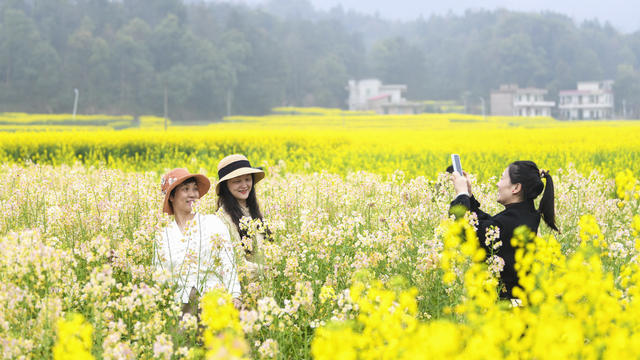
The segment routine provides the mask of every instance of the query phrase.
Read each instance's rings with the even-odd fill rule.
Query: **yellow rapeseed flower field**
[[[0,202],[3,212],[0,223],[0,358],[193,359],[247,358],[256,359],[474,359],[640,358],[640,121],[562,122],[549,118],[484,117],[463,114],[379,115],[330,109],[281,108],[264,117],[236,116],[202,126],[172,126],[165,132],[158,117],[147,121],[153,125],[120,130],[92,128],[88,125],[11,125],[11,132],[0,132]],[[200,315],[182,314],[169,276],[152,264],[160,230],[172,219],[161,213],[160,175],[167,169],[181,166],[207,174],[215,182],[217,161],[233,152],[246,154],[254,166],[264,166],[267,176],[255,187],[273,243],[247,230],[261,266],[246,261],[242,242],[234,243],[242,294],[242,308],[235,309],[228,293],[217,290],[202,294]],[[513,292],[521,298],[521,307],[499,299],[496,283],[501,261],[493,256],[485,260],[473,227],[476,217],[468,212],[456,220],[448,213],[453,190],[445,171],[452,153],[459,153],[473,184],[473,193],[487,213],[494,214],[503,209],[496,201],[495,179],[512,160],[529,159],[550,170],[554,180],[557,233],[542,224],[537,234],[519,228],[512,239],[520,282]],[[198,213],[215,214],[217,198],[212,190],[197,203]]]
[[[80,130],[89,131],[104,130],[121,129],[133,127],[139,128],[162,127],[165,119],[154,116],[139,116],[136,122],[135,117],[127,115],[123,116],[101,115],[78,115],[74,117],[72,114],[35,114],[17,113],[0,113],[0,131],[6,132],[37,131],[59,131]]]
[[[329,115],[273,115],[262,117],[231,117],[222,122],[204,126],[172,126],[168,132],[157,128],[135,128],[119,131],[20,133],[0,133],[0,161],[22,163],[27,160],[51,164],[82,162],[88,165],[102,165],[112,168],[161,171],[178,166],[186,166],[194,170],[203,169],[213,171],[220,158],[231,153],[243,153],[260,165],[271,166],[283,160],[289,171],[307,173],[325,171],[342,174],[360,170],[383,174],[399,170],[411,177],[422,175],[432,178],[449,164],[450,153],[459,153],[465,169],[484,179],[499,174],[506,164],[517,159],[530,159],[552,171],[571,165],[586,175],[594,169],[612,178],[617,172],[628,169],[637,174],[640,170],[640,122],[620,121],[592,122],[562,122],[546,118],[488,117],[486,121],[480,116],[461,114],[441,114],[385,116],[367,114]]]

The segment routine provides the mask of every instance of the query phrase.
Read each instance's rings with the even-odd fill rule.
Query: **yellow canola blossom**
[[[204,334],[204,343],[206,350],[206,359],[248,359],[247,355],[248,347],[244,339],[239,319],[238,311],[234,307],[229,294],[223,290],[214,289],[205,294],[201,301],[202,311],[202,322],[206,327]]]
[[[91,355],[92,335],[93,330],[90,324],[87,324],[83,316],[79,314],[72,314],[66,319],[59,319],[57,323],[57,340],[56,344],[53,348],[53,354],[54,360],[90,360],[95,358]]]
[[[464,317],[462,322],[445,318],[424,322],[415,320],[415,289],[397,291],[389,290],[377,282],[367,285],[358,282],[351,287],[352,301],[358,305],[359,313],[355,321],[329,324],[316,332],[312,345],[312,353],[315,359],[339,358],[344,359],[484,359],[637,358],[640,354],[640,337],[637,330],[640,311],[640,276],[635,262],[625,267],[618,280],[604,267],[600,257],[592,248],[597,244],[591,239],[600,230],[595,228],[590,217],[584,217],[582,223],[589,240],[570,256],[563,255],[554,236],[543,239],[522,226],[515,231],[512,243],[516,248],[517,268],[522,286],[513,290],[523,303],[518,306],[498,300],[486,268],[482,262],[472,261],[472,252],[461,249],[468,243],[473,244],[464,229],[470,226],[464,219],[446,223],[448,237],[458,236],[458,241],[449,240],[445,248],[455,243],[468,266],[462,266],[464,282],[463,300],[457,308]],[[444,261],[441,265],[448,272],[451,264]],[[619,289],[619,285],[625,286],[624,292]]]
[[[617,173],[615,177],[616,187],[616,194],[619,199],[626,201],[630,200],[632,198],[638,199],[640,195],[640,188],[638,184],[638,180],[634,176],[633,172],[629,169],[625,169],[625,170]]]
[[[413,119],[382,120],[375,118],[371,123],[359,116],[350,116],[363,123],[343,126],[320,117],[325,125],[314,125],[312,119],[287,120],[296,116],[280,117],[273,121],[268,117],[260,117],[254,122],[228,122],[199,127],[172,127],[165,133],[160,125],[119,131],[0,133],[0,161],[7,163],[23,163],[28,160],[46,164],[72,164],[79,161],[87,165],[104,166],[130,171],[161,171],[179,166],[186,166],[194,171],[205,169],[214,173],[220,158],[232,153],[243,153],[256,164],[268,168],[278,165],[290,172],[312,173],[325,171],[338,174],[360,171],[388,174],[400,169],[407,177],[423,176],[434,178],[450,164],[450,153],[461,154],[463,168],[483,180],[499,175],[506,165],[518,159],[531,159],[552,172],[572,166],[585,175],[595,170],[611,178],[625,168],[635,174],[640,173],[640,145],[635,134],[640,133],[640,123],[622,122],[596,123],[574,123],[546,122],[530,127],[524,125],[510,126],[503,122],[452,123],[446,118],[421,121]],[[295,126],[290,123],[298,120],[303,121]]]

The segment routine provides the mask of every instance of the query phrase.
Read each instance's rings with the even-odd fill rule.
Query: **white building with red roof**
[[[586,120],[609,119],[614,118],[614,105],[613,82],[612,80],[600,81],[578,82],[576,90],[563,90],[559,91],[559,106],[558,104],[560,118],[571,120]]]
[[[357,81],[351,79],[348,84],[349,98],[348,100],[349,110],[356,111],[374,111],[380,114],[414,114],[420,112],[422,104],[409,101],[403,97],[403,93],[407,90],[407,85],[385,85],[378,79],[365,79]]]

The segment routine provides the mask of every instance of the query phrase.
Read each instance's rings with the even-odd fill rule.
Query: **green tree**
[[[37,71],[37,75],[32,83],[29,84],[29,91],[30,97],[25,97],[26,100],[32,99],[33,103],[26,103],[23,108],[27,111],[34,111],[59,112],[70,112],[73,96],[72,91],[69,91],[67,97],[63,92],[59,91],[63,83],[60,70],[62,66],[58,54],[52,46],[45,42],[39,42],[33,50],[33,57],[31,60],[31,66]],[[64,108],[65,104],[69,107]]]
[[[42,90],[51,89],[57,84],[58,55],[54,49],[41,39],[37,28],[32,20],[21,10],[7,9],[3,15],[0,31],[0,93],[4,102],[10,104],[16,104],[20,109],[32,102],[39,103],[44,106]],[[41,89],[35,88],[38,84],[45,87]],[[40,97],[34,99],[34,94]],[[46,69],[49,73],[41,72]]]
[[[627,64],[620,64],[617,69],[617,73],[614,85],[614,94],[616,105],[617,113],[628,118],[640,118],[640,73],[633,65]]]
[[[313,76],[311,80],[311,94],[313,94],[313,103],[328,107],[333,107],[340,108],[345,106],[348,93],[345,88],[349,78],[346,67],[343,60],[334,54],[328,54],[314,62],[310,68],[310,71]]]
[[[278,20],[267,14],[257,12],[252,14],[244,21],[240,21],[238,13],[228,27],[243,34],[250,52],[244,59],[241,71],[237,72],[237,83],[234,93],[233,112],[241,112],[251,114],[264,114],[269,112],[272,107],[288,104],[287,97],[287,85],[289,81],[287,67],[288,58],[295,55],[280,38],[284,25]]]
[[[151,30],[147,24],[141,19],[135,18],[117,32],[114,44],[114,55],[112,58],[115,77],[117,82],[118,106],[119,112],[124,113],[134,113],[138,114],[142,112],[148,100],[145,96],[154,83],[153,70],[153,65],[151,55],[146,45],[149,41]]]
[[[109,77],[110,50],[105,40],[99,37],[94,36],[94,24],[90,18],[85,17],[80,26],[75,32],[70,35],[68,42],[68,50],[66,54],[67,59],[65,60],[66,71],[70,76],[68,78],[69,88],[78,88],[82,93],[83,99],[82,104],[87,104],[86,111],[90,113],[98,112],[99,107],[105,108],[114,100],[109,92],[109,87],[106,85],[111,81]]]
[[[153,27],[166,19],[168,15],[174,15],[183,24],[186,20],[186,9],[182,0],[124,0],[122,1],[125,13],[128,18],[140,18]]]
[[[544,64],[541,60],[545,55],[544,50],[534,48],[531,38],[526,34],[518,33],[509,36],[497,42],[495,48],[497,58],[499,62],[496,70],[498,71],[497,77],[504,83],[515,83],[524,86],[531,86],[536,85],[536,78],[542,75],[545,70]]]
[[[184,61],[191,49],[195,41],[191,33],[187,31],[181,23],[176,15],[170,13],[157,25],[151,35],[150,42],[150,50],[156,75],[156,79],[158,86],[154,89],[162,89],[162,92],[153,91],[154,99],[163,98],[163,108],[168,110],[169,98],[172,106],[181,109],[190,95],[191,87],[191,77]],[[172,114],[180,114],[180,111],[172,111]]]
[[[414,45],[409,43],[405,38],[398,37],[383,40],[375,43],[371,51],[371,56],[374,74],[384,82],[391,83],[405,84],[408,86],[407,97],[412,98],[419,98],[424,94],[423,85],[426,81],[425,55],[421,49]]]

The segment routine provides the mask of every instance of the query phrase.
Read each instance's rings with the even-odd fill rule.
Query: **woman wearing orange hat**
[[[164,195],[163,211],[175,218],[162,231],[159,241],[154,252],[154,262],[156,266],[168,272],[177,285],[176,299],[182,303],[183,313],[197,314],[197,298],[213,287],[223,287],[232,295],[236,308],[241,306],[240,298],[241,292],[237,272],[234,252],[226,225],[215,215],[207,215],[194,212],[194,206],[197,200],[206,194],[210,188],[210,180],[202,174],[191,174],[185,169],[172,169],[162,177],[161,188]]]
[[[218,216],[226,223],[233,241],[242,244],[245,251],[245,257],[250,273],[255,272],[258,267],[256,263],[260,244],[270,235],[269,227],[264,226],[262,214],[256,197],[255,184],[264,178],[265,174],[262,169],[252,167],[246,156],[235,154],[223,158],[218,165],[218,172],[219,180],[216,185],[216,192],[218,196]],[[243,219],[259,220],[262,225],[255,236],[248,236],[248,231],[241,226]]]

